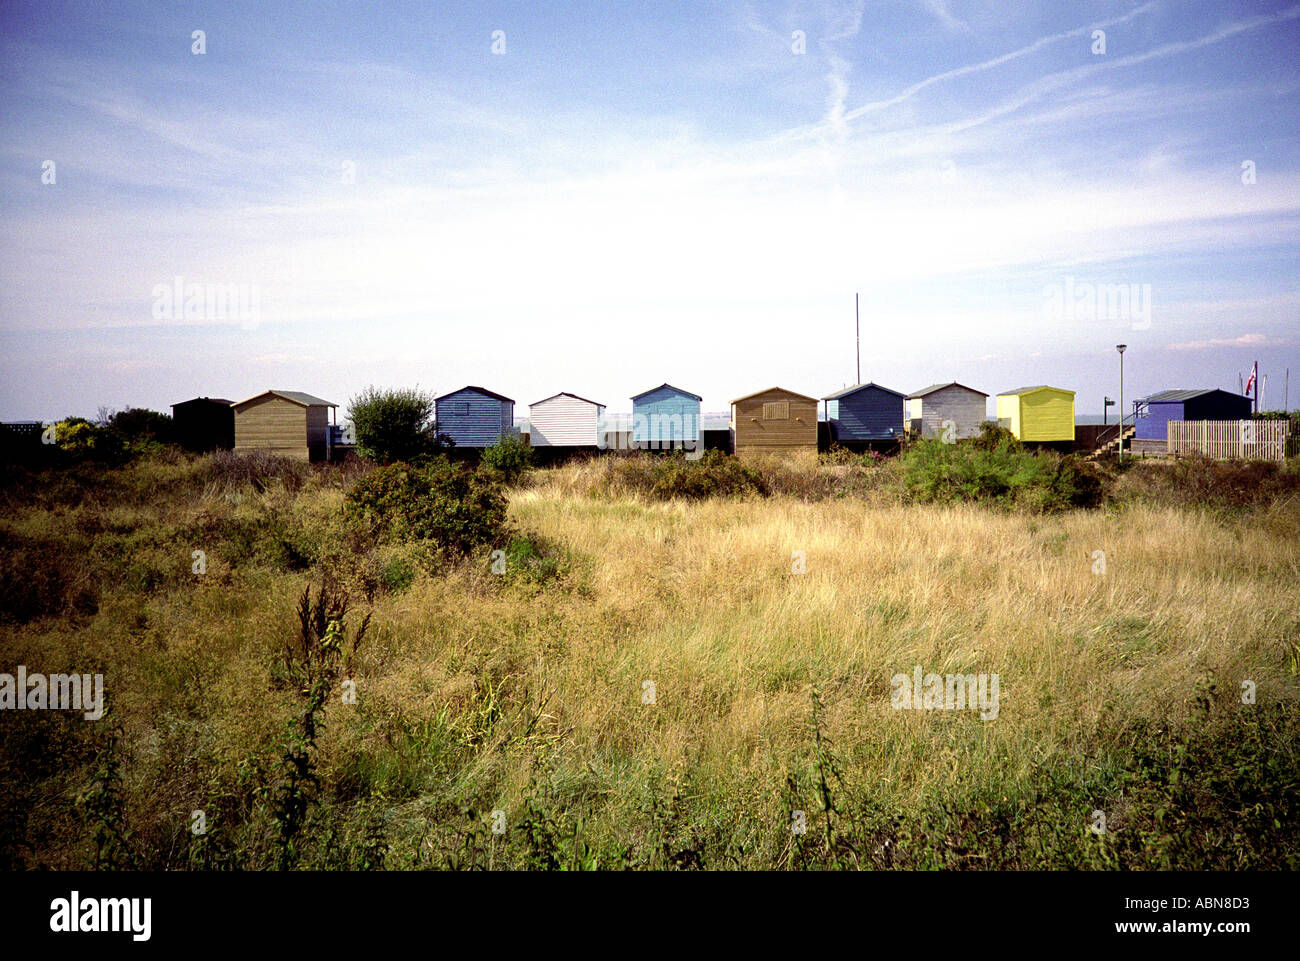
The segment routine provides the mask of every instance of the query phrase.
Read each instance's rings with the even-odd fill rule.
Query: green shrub
[[[500,472],[507,482],[513,482],[534,466],[534,452],[532,447],[517,437],[508,435],[499,438],[498,442],[484,449],[480,462],[483,467]]]
[[[623,491],[639,493],[656,500],[687,499],[701,499],[709,497],[741,496],[748,493],[767,494],[767,489],[759,471],[717,450],[708,450],[697,460],[688,460],[683,452],[677,451],[662,455],[640,454],[618,459],[604,479],[607,492]]]
[[[54,440],[59,450],[73,460],[92,459],[111,463],[119,460],[123,452],[123,443],[120,435],[80,417],[68,417],[56,423],[54,433]]]
[[[1253,419],[1264,420],[1283,420],[1289,422],[1289,427],[1285,443],[1284,456],[1288,459],[1300,456],[1300,411],[1287,411],[1274,410],[1270,411],[1262,411],[1253,415]]]
[[[398,555],[390,558],[385,564],[382,571],[381,579],[385,589],[394,594],[400,594],[408,590],[415,578],[416,568],[409,558]]]
[[[540,585],[547,583],[564,574],[568,564],[552,555],[560,555],[562,550],[556,545],[546,544],[539,539],[520,536],[511,539],[505,550],[505,575],[514,581]]]
[[[110,730],[95,762],[91,782],[76,798],[78,815],[93,838],[94,854],[89,867],[96,871],[135,868],[135,855],[129,830],[126,826],[125,802],[122,791],[121,760],[118,755],[118,742],[122,732],[120,727]]]
[[[173,441],[173,423],[171,415],[143,408],[130,408],[113,413],[107,420],[108,429],[120,436],[127,446],[139,448],[153,448]]]
[[[920,440],[902,455],[906,490],[916,500],[935,503],[978,502],[1020,507],[1041,513],[1098,505],[1106,492],[1101,477],[1094,467],[1071,456],[1063,457],[1051,452],[1028,452],[1004,430],[988,423],[980,437],[950,445],[939,440]]]
[[[172,422],[170,416],[149,409],[132,408],[111,414],[101,413],[101,423],[94,423],[82,417],[68,417],[56,423],[54,431],[54,445],[63,455],[65,461],[92,460],[115,465],[142,454],[160,452],[172,438]]]
[[[1023,449],[1023,446],[1011,431],[1001,426],[995,421],[985,421],[980,424],[980,433],[967,441],[969,445],[981,450],[992,451],[1003,449]]]
[[[1186,454],[1163,463],[1138,463],[1127,471],[1119,488],[1122,494],[1157,503],[1173,506],[1191,506],[1230,510],[1262,507],[1284,498],[1300,496],[1300,465],[1291,460],[1285,464],[1263,461],[1217,460],[1198,454]]]
[[[1171,730],[1168,725],[1139,723],[1125,734],[1132,746],[1132,757],[1126,764],[1124,793],[1138,817],[1121,841],[1121,868],[1133,866],[1158,870],[1294,870],[1300,866],[1300,769],[1294,762],[1296,746],[1300,743],[1300,724],[1293,708],[1283,703],[1262,704],[1245,712],[1236,705],[1223,712],[1212,683],[1198,705],[1201,716],[1183,730]]]
[[[454,554],[465,554],[481,546],[499,542],[507,533],[507,503],[499,475],[489,471],[473,471],[450,464],[445,457],[439,457],[424,465],[393,464],[376,470],[360,480],[346,495],[344,507],[345,516],[365,526],[380,539],[399,542],[428,541],[441,550]]]
[[[348,418],[354,427],[358,455],[385,464],[419,459],[445,446],[450,447],[452,442],[436,434],[433,424],[435,403],[433,395],[415,388],[393,389],[384,390],[370,386],[349,402]]]

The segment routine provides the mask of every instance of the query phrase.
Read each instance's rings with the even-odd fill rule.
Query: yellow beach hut
[[[1075,435],[1074,391],[1044,385],[1019,388],[998,394],[996,400],[996,410],[999,425],[1008,429],[1019,441],[1050,442],[1074,441]]]

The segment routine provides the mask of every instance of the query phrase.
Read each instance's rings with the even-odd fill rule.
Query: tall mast
[[[857,372],[855,384],[861,384],[860,355],[860,323],[859,300],[859,294],[855,292],[855,319]]]

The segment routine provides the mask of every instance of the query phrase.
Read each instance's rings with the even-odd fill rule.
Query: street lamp
[[[1124,449],[1124,426],[1123,422],[1125,418],[1124,396],[1123,389],[1123,356],[1127,346],[1126,344],[1120,344],[1115,346],[1119,354],[1120,364],[1119,409],[1119,445],[1118,452],[1119,460],[1122,461]]]

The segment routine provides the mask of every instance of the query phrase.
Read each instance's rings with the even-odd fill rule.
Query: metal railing
[[[1139,415],[1137,411],[1112,425],[1104,425],[1102,430],[1098,432],[1095,441],[1097,450],[1103,448],[1120,437],[1121,428],[1126,429],[1132,427],[1136,433],[1136,422]]]

